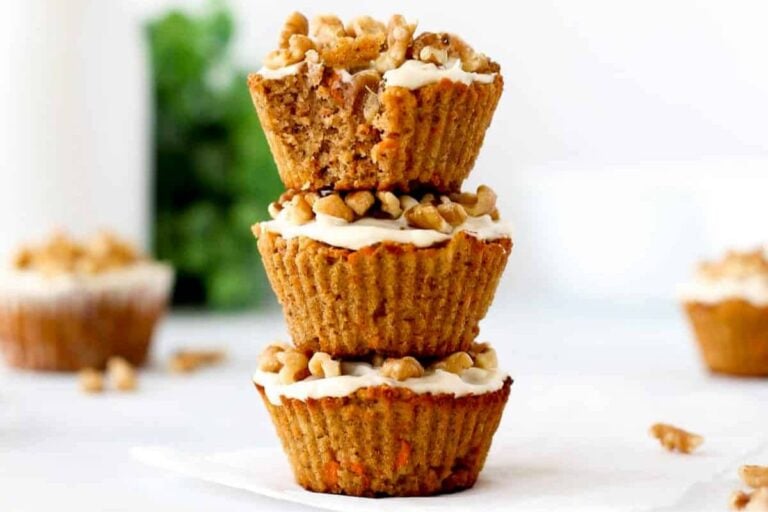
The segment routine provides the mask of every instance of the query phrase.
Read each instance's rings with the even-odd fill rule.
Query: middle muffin
[[[273,220],[254,225],[253,229],[269,280],[282,306],[293,341],[300,350],[327,352],[339,357],[365,355],[373,352],[394,356],[441,356],[468,349],[479,332],[478,324],[488,309],[512,248],[511,229],[499,216],[496,206],[496,194],[489,188],[481,185],[476,194],[462,193],[442,197],[427,193],[417,197],[389,192],[313,193],[288,192],[269,207]]]

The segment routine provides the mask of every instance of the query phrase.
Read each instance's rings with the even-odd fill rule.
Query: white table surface
[[[307,510],[311,509],[192,479],[143,465],[131,457],[132,447],[154,445],[200,453],[278,445],[272,426],[249,379],[262,344],[274,339],[286,339],[283,323],[276,311],[231,315],[173,314],[160,329],[153,356],[154,364],[140,375],[140,390],[127,395],[112,391],[95,397],[81,394],[72,375],[38,374],[0,369],[0,511],[48,511],[55,507],[82,510],[228,510]],[[496,304],[482,325],[481,338],[496,344],[502,364],[516,380],[498,436],[521,451],[512,475],[549,474],[551,487],[519,491],[562,496],[562,510],[589,510],[590,476],[568,473],[569,461],[616,445],[618,457],[626,457],[621,446],[641,451],[659,465],[658,472],[684,463],[679,455],[656,454],[661,450],[647,435],[647,428],[655,421],[674,422],[714,439],[709,452],[727,451],[728,439],[733,439],[733,458],[759,453],[768,446],[768,404],[768,381],[715,378],[703,371],[684,321],[675,305],[602,307]],[[229,359],[225,365],[184,376],[168,374],[161,364],[176,347],[219,346],[228,348]],[[704,499],[707,487],[718,491],[699,509],[726,510],[727,495],[720,488],[739,485],[735,475],[721,470],[719,488],[705,482],[690,482],[672,472],[668,478],[680,478],[680,509]],[[611,498],[624,510],[645,510],[641,503],[626,501],[619,494]],[[706,465],[706,443],[697,462]],[[606,464],[621,464],[621,460],[606,460]]]

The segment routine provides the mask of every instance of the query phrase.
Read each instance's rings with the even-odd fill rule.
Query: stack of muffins
[[[279,48],[268,55],[263,68],[249,77],[249,87],[286,191],[270,208],[271,220],[253,226],[267,274],[284,312],[294,345],[271,344],[262,352],[254,381],[270,414],[299,484],[312,491],[365,496],[420,496],[471,488],[481,471],[510,390],[511,378],[497,367],[496,354],[487,343],[477,343],[478,324],[487,311],[512,248],[510,229],[499,217],[494,190],[481,185],[474,194],[459,189],[472,168],[504,86],[498,65],[450,33],[424,33],[414,38],[415,25],[396,15],[386,25],[366,16],[345,25],[335,16],[318,16],[311,24],[298,12],[289,17],[279,39]]]

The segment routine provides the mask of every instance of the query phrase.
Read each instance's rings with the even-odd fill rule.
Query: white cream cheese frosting
[[[484,74],[464,71],[459,60],[452,61],[445,66],[438,66],[432,63],[427,63],[416,60],[407,60],[400,67],[385,72],[383,78],[386,86],[396,87],[403,87],[411,90],[420,88],[426,85],[438,82],[444,79],[469,85],[474,82],[485,83],[492,83],[495,77],[495,73]],[[263,67],[255,73],[268,80],[275,80],[297,74],[306,60],[283,67],[274,69]],[[342,81],[350,84],[353,80],[353,76],[346,69],[339,72]]]
[[[446,79],[453,82],[459,82],[469,86],[472,82],[486,83],[492,83],[495,77],[495,73],[483,74],[464,71],[459,60],[451,61],[444,67],[439,67],[432,63],[427,63],[416,60],[407,60],[400,67],[385,72],[383,77],[387,87],[402,87],[413,90]]]
[[[287,218],[287,210],[282,210],[276,219],[260,223],[261,230],[275,233],[287,239],[303,236],[332,246],[354,250],[384,242],[411,244],[421,248],[428,247],[449,240],[457,233],[464,232],[481,240],[491,240],[512,237],[512,229],[506,221],[493,221],[489,215],[477,217],[468,217],[464,223],[456,227],[452,233],[447,234],[434,230],[409,227],[403,215],[397,219],[362,218],[353,222],[347,222],[338,218],[318,213],[315,218],[309,222],[301,225],[290,222]]]
[[[473,367],[456,374],[441,370],[428,370],[424,376],[401,381],[381,375],[378,368],[363,362],[342,362],[342,375],[328,378],[310,377],[301,381],[289,384],[281,384],[277,373],[258,371],[253,375],[253,381],[263,387],[270,402],[276,405],[281,405],[281,397],[303,400],[347,396],[362,388],[380,386],[407,388],[417,394],[450,394],[457,397],[483,394],[501,389],[508,375],[500,370],[487,370]]]
[[[677,291],[680,299],[686,302],[697,302],[711,304],[734,299],[740,299],[758,306],[768,306],[768,273],[749,267],[745,268],[738,260],[745,257],[754,257],[768,260],[768,247],[750,254],[740,253],[730,253],[726,258],[726,262],[719,265],[731,265],[730,269],[714,274],[699,269],[693,280],[680,286]]]
[[[300,62],[279,68],[271,69],[264,66],[255,73],[268,80],[276,80],[292,75],[297,74],[299,70],[306,61],[300,61]]]
[[[698,302],[708,304],[718,303],[731,299],[740,299],[758,306],[768,306],[768,276],[762,275],[754,275],[741,278],[726,278],[712,279],[701,276],[697,276],[693,281],[680,286],[678,292],[680,299],[686,302]]]
[[[8,269],[0,272],[0,300],[10,301],[27,300],[76,300],[87,296],[107,293],[119,295],[140,292],[153,299],[169,293],[174,277],[174,271],[169,265],[153,262],[139,262],[125,267],[96,274],[63,273],[49,277],[35,270],[26,270]]]

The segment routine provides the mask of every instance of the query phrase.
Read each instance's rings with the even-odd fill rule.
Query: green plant
[[[200,15],[173,10],[147,23],[147,33],[153,73],[154,111],[154,207],[155,217],[153,243],[157,257],[172,262],[177,269],[176,304],[208,305],[217,308],[241,307],[255,304],[266,287],[264,274],[249,226],[265,217],[267,204],[278,196],[282,187],[247,89],[245,72],[232,66],[230,54],[234,27],[231,13],[223,3],[211,3]]]

